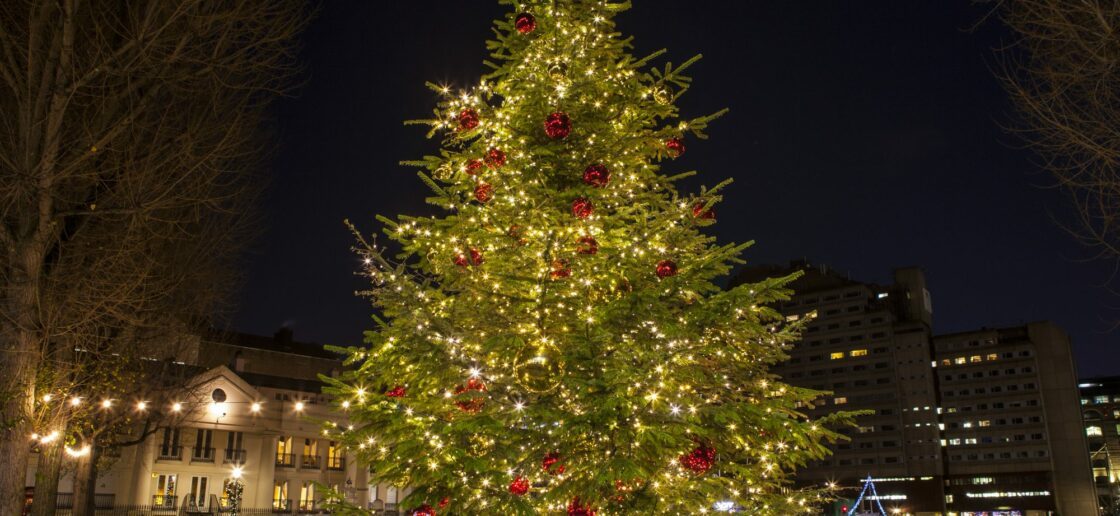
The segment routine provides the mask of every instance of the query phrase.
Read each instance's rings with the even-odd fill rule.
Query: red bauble
[[[695,473],[703,473],[709,470],[712,466],[716,457],[716,453],[715,449],[705,445],[700,445],[690,452],[679,457],[679,462],[681,466]]]
[[[587,184],[596,187],[604,187],[609,183],[610,177],[610,171],[605,165],[599,164],[592,164],[587,167],[583,174],[583,181]]]
[[[482,168],[484,164],[482,160],[476,159],[470,159],[466,164],[466,173],[470,175],[474,175],[478,174],[480,169]]]
[[[715,213],[714,208],[709,208],[705,209],[706,201],[697,201],[692,208],[693,218],[713,220],[715,219]]]
[[[529,490],[530,485],[527,479],[518,475],[509,485],[508,489],[510,493],[519,496],[526,494]]]
[[[567,514],[570,516],[595,516],[597,511],[587,506],[583,505],[579,498],[575,497],[569,504],[567,508]]]
[[[567,114],[563,112],[553,112],[547,116],[544,125],[544,129],[547,136],[553,139],[562,139],[567,137],[571,131],[571,121]]]
[[[504,152],[496,148],[490,148],[484,158],[485,164],[492,169],[497,169],[502,167],[506,162],[506,156]]]
[[[536,21],[534,16],[526,11],[516,16],[514,24],[517,31],[523,34],[527,34],[535,30],[536,26]]]
[[[476,187],[474,193],[475,199],[482,203],[487,203],[493,198],[493,186],[487,183],[479,183]]]
[[[509,227],[507,231],[507,235],[515,240],[517,245],[523,245],[527,243],[527,241],[524,237],[524,231],[522,227],[516,224]]]
[[[586,219],[593,213],[594,209],[592,202],[588,199],[583,197],[579,197],[574,200],[571,207],[572,213],[575,217],[582,219]]]
[[[445,498],[442,498],[438,505],[440,508],[444,508],[449,505],[449,498],[447,497],[443,497]]]
[[[552,262],[550,276],[553,279],[560,279],[569,277],[571,274],[571,270],[568,261],[564,259],[557,259]]]
[[[406,396],[406,387],[398,385],[393,388],[385,393],[385,396],[390,397],[396,397],[398,398]]]
[[[469,400],[456,401],[456,405],[461,411],[472,414],[481,411],[484,404],[484,399],[479,397],[480,398],[473,398]]]
[[[584,254],[593,255],[597,253],[598,249],[598,244],[595,238],[591,236],[585,236],[578,239],[577,253]]]
[[[676,275],[677,273],[677,265],[671,260],[661,260],[656,267],[656,275],[660,278],[664,278]]]
[[[465,385],[461,385],[456,388],[455,394],[460,394],[467,391],[486,391],[487,389],[483,381],[480,379],[472,377],[468,379]]]
[[[455,256],[454,261],[455,265],[462,267],[472,266],[476,266],[480,265],[484,262],[484,258],[482,252],[476,248],[471,248],[468,254],[460,253]]]
[[[470,108],[468,108],[461,111],[458,116],[459,130],[462,131],[468,131],[475,128],[479,125],[479,117],[477,112]]]
[[[553,475],[563,473],[564,469],[563,465],[558,464],[560,460],[559,453],[551,452],[546,454],[542,460],[542,469],[546,472]]]
[[[435,511],[429,504],[424,504],[419,507],[411,512],[411,516],[437,516]]]
[[[668,155],[674,159],[684,154],[686,148],[683,142],[680,138],[674,137],[669,139],[665,143],[665,145]]]

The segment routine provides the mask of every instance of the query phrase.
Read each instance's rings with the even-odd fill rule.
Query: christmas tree
[[[489,74],[475,87],[461,91],[430,84],[441,97],[429,134],[444,138],[441,153],[414,163],[434,195],[427,200],[445,210],[441,216],[381,218],[394,252],[362,238],[360,249],[374,286],[368,293],[382,315],[362,346],[344,349],[355,370],[327,381],[347,420],[327,430],[355,449],[376,480],[414,488],[403,505],[417,514],[690,514],[739,506],[756,514],[795,514],[819,504],[822,492],[791,489],[793,470],[828,453],[823,445],[839,436],[826,428],[849,419],[844,413],[811,422],[803,413],[819,393],[786,385],[766,371],[797,336],[800,322],[787,322],[766,305],[787,298],[787,276],[724,291],[714,282],[729,273],[747,245],[719,245],[702,230],[713,223],[722,185],[685,196],[673,184],[688,174],[662,175],[659,163],[684,157],[688,138],[701,138],[713,115],[681,120],[675,102],[691,83],[683,73],[696,60],[650,68],[660,52],[637,60],[611,20],[629,4],[600,1],[546,0],[513,3],[512,13],[496,23]]]

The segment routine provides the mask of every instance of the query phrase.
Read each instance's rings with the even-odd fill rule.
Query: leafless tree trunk
[[[96,446],[91,448],[90,453],[77,458],[74,476],[73,505],[72,516],[94,516],[96,511],[95,506],[95,492],[97,477],[97,470],[96,466],[99,459],[99,451]]]
[[[1074,200],[1078,219],[1070,228],[1073,234],[1093,251],[1096,257],[1114,260],[1120,267],[1120,66],[1120,3],[1113,0],[1003,0],[999,6],[999,13],[1018,38],[1001,53],[1003,66],[1000,75],[1022,118],[1022,123],[1013,127],[1037,152],[1046,168]]]
[[[36,489],[31,510],[31,516],[55,516],[57,503],[58,487],[62,466],[63,438],[57,437],[44,444],[40,444],[34,483]]]
[[[135,345],[132,337],[169,324],[177,331],[207,322],[229,279],[231,254],[247,229],[245,211],[257,189],[254,172],[263,149],[258,128],[268,100],[285,88],[292,73],[292,43],[308,16],[300,0],[249,2],[230,0],[0,0],[0,220],[0,445],[6,466],[0,469],[0,514],[20,514],[32,436],[72,391],[95,397],[112,384],[104,375],[101,383],[39,383],[45,368],[55,380],[84,375],[98,362],[83,363],[83,357],[115,357],[112,346]],[[52,342],[93,352],[59,362],[50,358]],[[43,401],[43,390],[54,395],[54,402]],[[64,431],[73,432],[73,420],[66,419]],[[121,370],[110,360],[108,371]]]

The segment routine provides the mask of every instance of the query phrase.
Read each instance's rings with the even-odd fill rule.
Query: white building
[[[368,470],[356,463],[354,455],[323,435],[319,420],[337,421],[316,375],[337,373],[342,363],[317,345],[292,342],[291,333],[283,330],[273,339],[237,334],[199,339],[188,353],[187,361],[205,368],[203,395],[212,401],[193,411],[178,428],[161,429],[140,445],[124,448],[119,459],[98,477],[96,492],[98,507],[140,507],[153,512],[208,512],[226,503],[223,499],[225,484],[239,477],[243,487],[241,507],[251,512],[294,513],[318,513],[325,493],[318,492],[315,483],[336,488],[351,502],[392,513],[402,492],[389,485],[369,485]],[[60,508],[70,503],[73,480],[67,475],[59,485]],[[29,489],[34,483],[34,458],[28,476]]]

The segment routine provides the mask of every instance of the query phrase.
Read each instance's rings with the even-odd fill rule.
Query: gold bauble
[[[564,366],[560,351],[554,344],[538,341],[525,346],[518,354],[515,360],[514,371],[519,385],[532,393],[542,393],[550,391],[560,385],[564,374]]]
[[[548,72],[549,77],[555,81],[562,82],[567,80],[567,64],[560,62],[554,63],[549,67]]]
[[[447,181],[452,177],[454,173],[454,169],[450,163],[446,162],[442,164],[435,170],[433,175],[435,179],[443,181]]]
[[[671,101],[671,97],[669,91],[662,87],[658,87],[653,90],[652,95],[655,101],[659,104],[663,105],[667,104]]]

